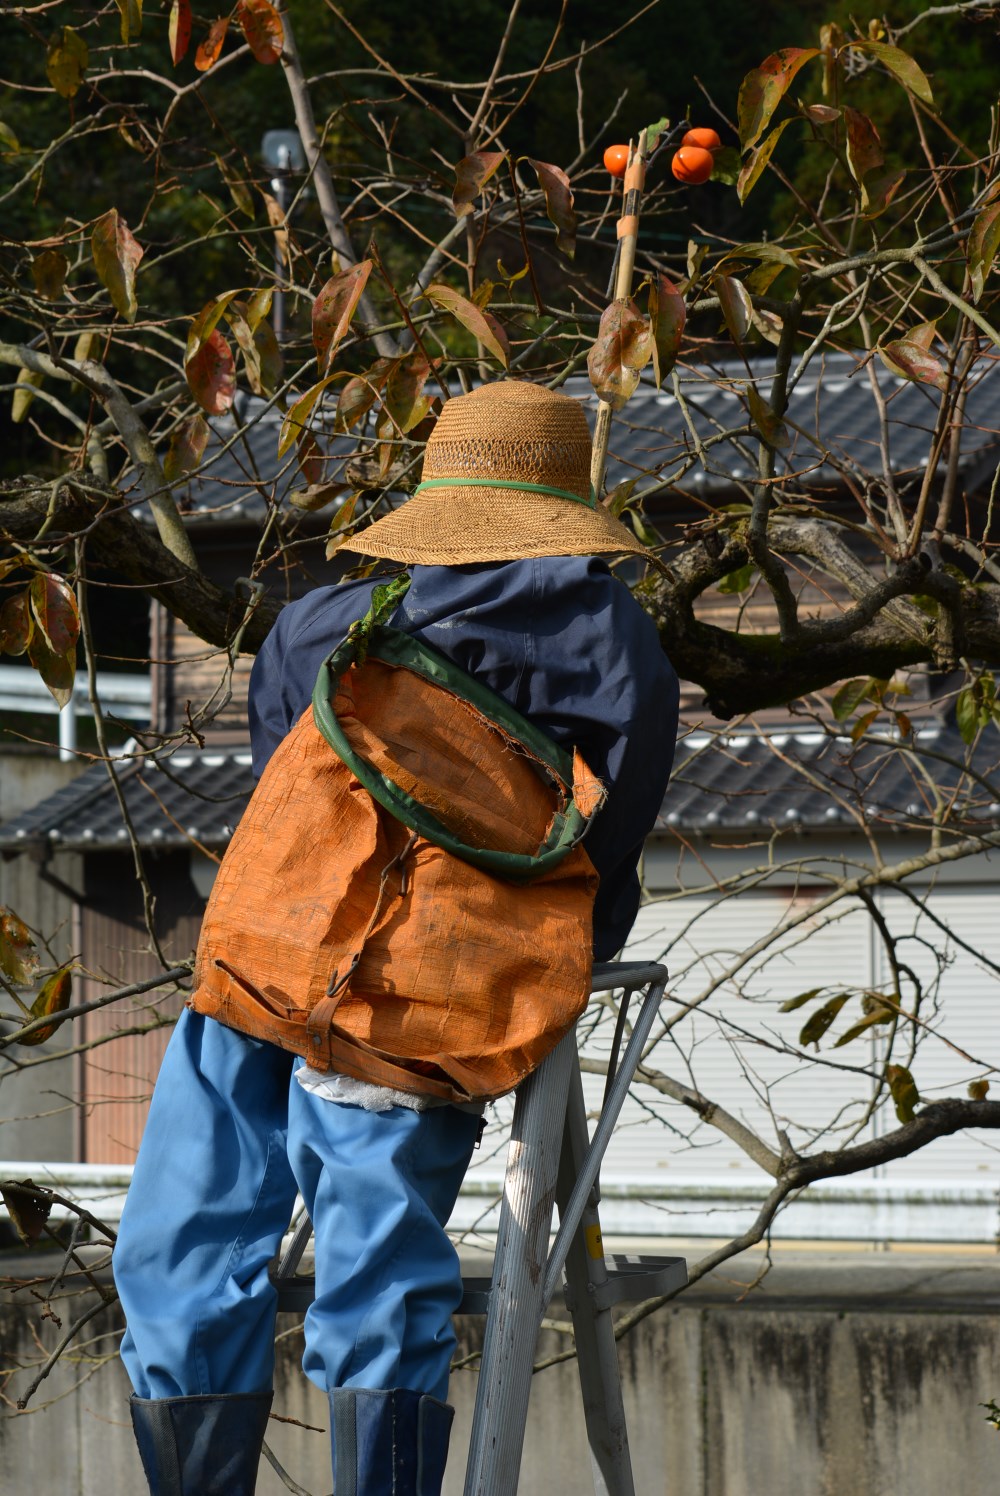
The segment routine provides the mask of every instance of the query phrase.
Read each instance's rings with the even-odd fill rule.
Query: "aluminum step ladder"
[[[655,964],[607,963],[593,967],[591,992],[622,991],[603,1104],[592,1139],[589,1135],[575,1032],[570,1032],[516,1093],[492,1279],[466,1277],[460,1314],[485,1314],[487,1320],[465,1482],[465,1496],[516,1496],[537,1340],[547,1306],[565,1278],[565,1297],[572,1319],[596,1496],[635,1496],[611,1306],[675,1291],[687,1282],[684,1258],[604,1255],[598,1209],[600,1166],[655,1021],[667,979],[666,968]],[[314,1296],[314,1279],[296,1273],[312,1229],[304,1220],[273,1274],[281,1310],[305,1311]],[[620,1054],[633,993],[643,993],[624,1055]],[[550,1246],[553,1203],[559,1208],[559,1228]]]

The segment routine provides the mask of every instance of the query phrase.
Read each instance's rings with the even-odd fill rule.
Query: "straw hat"
[[[394,512],[343,542],[344,547],[374,557],[411,563],[452,565],[543,556],[633,553],[657,561],[632,533],[593,498],[590,486],[591,437],[582,406],[575,399],[524,381],[505,381],[486,385],[447,401],[426,445],[421,483],[411,498]]]

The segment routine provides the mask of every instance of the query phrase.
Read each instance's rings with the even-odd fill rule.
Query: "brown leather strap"
[[[307,1062],[319,1069],[329,1069],[333,1067],[330,1046],[334,1013],[344,994],[345,987],[334,995],[325,997],[312,1008],[308,1015],[306,1026],[307,1045],[305,1056]]]
[[[359,1052],[363,1055],[363,1076],[357,1076],[365,1082],[405,1091],[412,1094],[428,1095],[447,1102],[466,1102],[471,1099],[468,1093],[459,1086],[435,1079],[422,1073],[418,1075],[401,1064],[388,1060],[384,1055],[360,1039],[345,1040],[331,1031],[327,1037],[330,1067],[346,1075],[362,1068]]]

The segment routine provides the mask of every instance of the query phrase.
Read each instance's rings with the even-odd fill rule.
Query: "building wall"
[[[752,1295],[743,1289],[760,1267],[759,1257],[734,1263],[637,1326],[620,1343],[619,1352],[636,1488],[644,1496],[936,1496],[943,1490],[962,1495],[996,1490],[997,1436],[978,1404],[997,1393],[1000,1326],[995,1311],[1000,1286],[996,1261],[920,1258],[910,1262],[873,1254],[863,1258],[817,1258],[778,1265]],[[114,1354],[123,1327],[116,1307],[86,1327],[89,1361],[62,1359],[36,1399],[43,1410],[0,1421],[0,1496],[32,1491],[84,1496],[138,1491],[143,1484],[127,1413],[128,1382]],[[572,1358],[534,1375],[521,1468],[519,1496],[547,1496],[593,1489],[576,1366]],[[300,1373],[301,1323],[287,1315],[279,1321],[274,1412],[288,1422],[270,1422],[267,1440],[299,1488],[318,1493],[330,1490],[328,1399]],[[39,1305],[27,1300],[0,1308],[0,1347],[5,1367],[23,1367],[8,1388],[15,1397],[39,1357],[36,1326],[47,1349],[61,1332],[51,1321],[38,1325]],[[460,1496],[478,1378],[473,1366],[453,1374],[449,1397],[457,1409],[444,1496]],[[565,1310],[556,1302],[539,1344],[539,1360],[566,1352]],[[459,1320],[459,1360],[471,1357],[482,1347],[482,1320]],[[257,1496],[281,1496],[287,1487],[263,1460]]]
[[[0,1158],[11,1160],[62,1160],[75,1158],[75,1110],[72,1104],[74,1061],[72,1057],[52,1061],[38,1048],[12,1047],[0,1056]],[[68,962],[77,949],[72,892],[81,888],[81,861],[74,854],[56,853],[44,864],[25,856],[0,860],[0,906],[13,910],[38,936],[46,965]],[[0,822],[34,805],[78,775],[86,764],[60,762],[55,751],[37,752],[0,748]]]
[[[91,1164],[129,1164],[134,1162],[155,1078],[182,998],[166,987],[94,1011],[82,1019],[81,1043],[87,1047],[81,1057],[78,1078],[81,1112],[77,1158]],[[141,891],[128,854],[111,852],[86,857],[86,902],[81,912],[81,942],[93,975],[81,984],[81,996],[86,1002],[108,991],[150,979],[162,970],[146,929]],[[204,901],[190,881],[188,853],[145,855],[145,869],[155,906],[155,929],[167,961],[187,960],[196,946]]]

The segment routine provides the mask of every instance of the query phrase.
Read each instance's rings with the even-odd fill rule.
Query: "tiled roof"
[[[140,844],[151,847],[176,848],[198,843],[217,849],[227,845],[253,787],[249,748],[234,751],[187,751],[175,753],[162,768],[152,763],[116,760],[115,771]],[[9,852],[43,848],[89,851],[128,848],[128,839],[106,765],[98,763],[42,802],[0,826],[0,851]]]
[[[903,829],[929,826],[937,800],[954,801],[953,826],[982,826],[1000,821],[1000,774],[995,797],[989,781],[1000,757],[1000,739],[992,728],[984,734],[970,762],[977,779],[961,769],[969,755],[955,726],[937,723],[919,728],[914,744],[865,740],[852,752],[851,740],[815,732],[781,732],[768,735],[691,733],[679,746],[672,780],[656,829],[694,834],[767,832],[771,828],[842,834],[859,825],[859,816]],[[216,849],[226,846],[252,788],[250,753],[241,751],[179,751],[161,768],[153,764],[124,763],[115,768],[138,836],[144,846],[166,849],[200,844]],[[32,849],[103,850],[127,847],[128,841],[105,765],[97,765],[44,801],[0,826],[0,851],[8,853]]]
[[[692,733],[680,745],[668,793],[657,827],[698,833],[782,830],[843,831],[868,820],[901,829],[929,827],[939,805],[950,805],[952,826],[980,826],[1000,821],[1000,736],[990,727],[971,753],[953,723],[935,721],[919,726],[911,738],[886,737],[875,729],[855,747],[848,736],[832,736],[820,731],[785,731],[763,734]]]
[[[647,377],[613,424],[608,472],[610,487],[640,471],[660,469],[668,479],[692,448],[688,419],[702,442],[709,441],[707,471],[699,467],[686,476],[685,485],[705,494],[731,488],[734,479],[748,479],[756,468],[752,448],[738,439],[710,445],[712,436],[748,423],[738,392],[752,379],[766,395],[773,375],[773,360],[750,359],[748,366],[738,359],[721,359],[711,366],[678,369],[687,418],[667,385],[658,393]],[[259,518],[267,508],[256,483],[279,499],[304,485],[292,452],[279,460],[276,447],[282,414],[256,397],[240,395],[232,416],[215,419],[207,457],[220,452],[204,475],[191,482],[188,495],[194,514],[223,523]],[[791,389],[788,417],[794,425],[812,434],[848,468],[879,466],[879,418],[866,369],[852,355],[836,353],[817,358]],[[869,365],[886,403],[891,466],[899,478],[920,476],[941,397],[937,389],[896,378],[875,358]],[[977,487],[976,471],[1000,442],[1000,367],[985,361],[970,385],[961,460],[970,487]],[[843,480],[830,464],[818,465],[814,444],[792,428],[790,446],[777,454],[777,472],[797,473],[804,488],[839,486]],[[596,396],[587,378],[568,379],[562,389],[582,401],[591,417],[596,413]],[[340,437],[321,441],[326,451],[347,456],[354,452],[354,439]],[[326,477],[342,482],[335,463],[329,463]],[[227,447],[241,424],[250,426],[236,443]]]
[[[868,377],[873,374],[886,406],[888,448],[892,470],[902,482],[921,477],[941,399],[938,389],[897,378],[876,357],[865,369],[857,357],[837,353],[817,358],[790,389],[788,411],[790,445],[776,453],[776,474],[797,474],[797,486],[808,489],[838,487],[845,481],[832,462],[819,462],[818,446],[849,471],[881,469],[879,415]],[[705,447],[705,462],[691,469],[682,486],[704,494],[731,488],[733,480],[749,480],[756,471],[756,450],[752,436],[711,443],[723,431],[746,426],[749,419],[739,393],[752,381],[766,398],[773,375],[773,360],[749,359],[749,367],[738,360],[720,360],[710,368],[678,368],[679,384],[688,419],[666,383],[659,393],[646,379],[614,421],[610,443],[609,486],[643,471],[662,469],[661,476],[668,480],[694,448],[689,423]],[[970,384],[960,458],[968,485],[975,489],[987,455],[1000,446],[1000,366],[985,361]],[[594,398],[588,379],[572,379],[563,388],[592,405]]]

